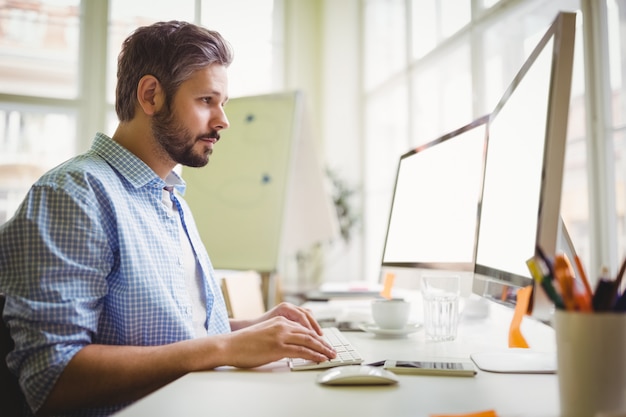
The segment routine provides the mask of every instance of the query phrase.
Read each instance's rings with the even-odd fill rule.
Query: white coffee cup
[[[402,329],[407,326],[410,310],[410,303],[402,299],[377,299],[372,301],[372,315],[375,323],[382,329]]]

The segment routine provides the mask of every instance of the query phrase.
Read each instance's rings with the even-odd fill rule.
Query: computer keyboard
[[[361,356],[339,329],[335,327],[327,327],[323,329],[324,337],[332,347],[336,350],[337,354],[336,358],[322,362],[316,362],[299,358],[289,358],[289,364],[292,371],[319,369],[328,368],[345,365],[353,365],[360,364],[364,361]]]

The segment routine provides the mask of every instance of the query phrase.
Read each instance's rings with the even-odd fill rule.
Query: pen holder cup
[[[589,417],[602,414],[626,413],[626,313],[596,312],[569,312],[557,309],[554,319],[554,325],[556,333],[557,359],[557,368],[561,413],[561,417]]]

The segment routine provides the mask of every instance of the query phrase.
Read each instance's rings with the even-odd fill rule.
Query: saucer
[[[378,336],[395,337],[404,337],[419,330],[421,327],[421,323],[411,323],[407,324],[404,328],[400,329],[385,329],[381,328],[375,324],[371,323],[364,323],[360,325],[361,330],[374,334]]]

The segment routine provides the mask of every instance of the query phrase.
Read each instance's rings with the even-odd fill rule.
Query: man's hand
[[[258,323],[219,337],[224,337],[226,342],[230,346],[226,349],[229,357],[226,361],[228,365],[244,368],[255,367],[287,357],[298,358],[322,362],[335,357],[336,353],[321,336],[321,329],[309,312],[304,309],[286,304],[282,304],[263,315]]]

